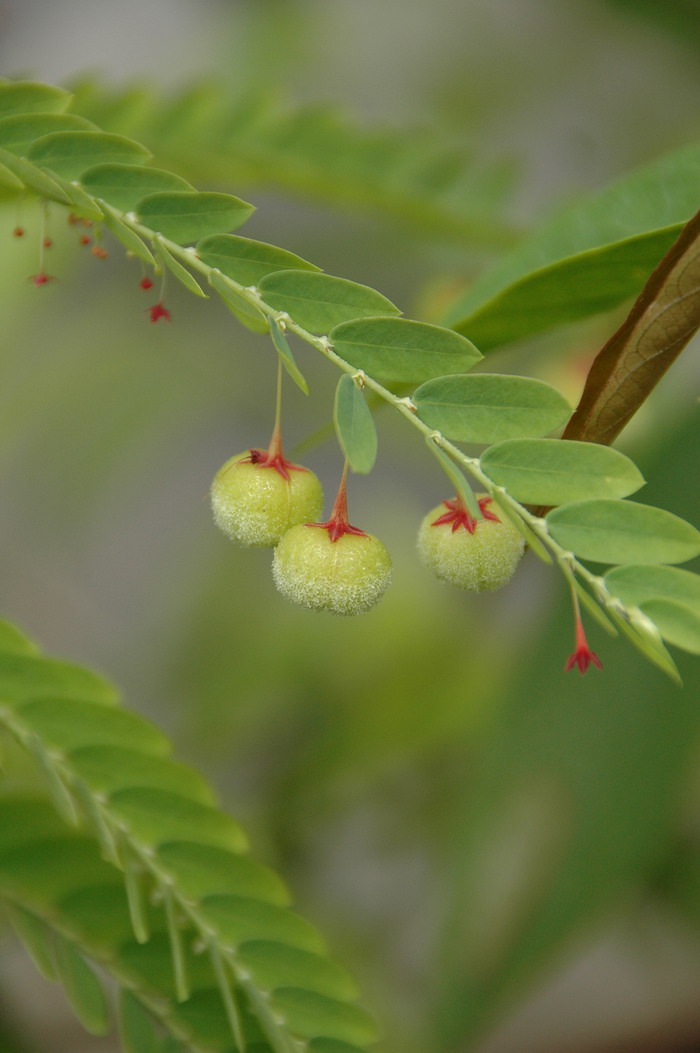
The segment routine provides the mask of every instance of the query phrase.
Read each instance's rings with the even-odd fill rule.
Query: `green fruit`
[[[379,601],[390,581],[392,565],[388,551],[378,538],[364,533],[345,533],[336,540],[332,541],[326,525],[300,525],[292,528],[285,534],[274,553],[272,570],[275,583],[280,592],[297,605],[311,609],[345,615],[359,614],[369,610]]]
[[[323,497],[320,481],[313,472],[283,461],[284,472],[273,464],[267,465],[250,457],[260,451],[246,451],[229,459],[216,474],[211,487],[211,504],[216,525],[230,538],[248,546],[275,546],[290,527],[303,522],[317,520],[322,513]]]
[[[422,521],[418,536],[418,552],[423,563],[441,580],[471,591],[491,591],[500,588],[511,579],[524,551],[524,539],[510,522],[498,518],[486,508],[490,499],[482,497],[479,502],[487,518],[474,520],[469,516],[464,517],[446,512],[446,508],[454,508],[455,502],[444,502],[432,510]]]

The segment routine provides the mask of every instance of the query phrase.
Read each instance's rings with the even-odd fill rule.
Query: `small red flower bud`
[[[26,230],[21,226],[16,226],[12,231],[13,236],[18,238],[24,236]]]
[[[91,243],[91,237],[87,234],[82,234],[79,238],[79,244],[86,246]]]
[[[153,287],[153,282],[148,276],[144,276],[141,280],[139,284],[142,290],[147,291]]]
[[[167,310],[160,300],[157,304],[151,306],[150,308],[146,309],[150,315],[150,321],[153,323],[157,322],[161,317],[168,321],[171,321],[171,315],[168,309]]]
[[[32,283],[38,286],[48,283],[48,282],[56,280],[53,276],[46,274],[44,271],[40,271],[38,274],[30,276],[28,280],[32,281]]]
[[[53,246],[53,240],[49,237],[45,237],[43,240],[43,247],[45,248],[49,248]]]
[[[91,250],[91,252],[95,257],[100,259],[104,259],[108,257],[108,252],[105,248],[100,245],[94,245]]]
[[[582,674],[586,672],[592,662],[597,668],[602,669],[602,663],[598,657],[589,647],[579,612],[576,610],[575,640],[576,646],[575,650],[569,657],[565,666],[565,671],[569,671],[576,665]]]

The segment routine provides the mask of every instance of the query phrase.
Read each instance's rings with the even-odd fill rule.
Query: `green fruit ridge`
[[[392,567],[390,556],[384,544],[376,537],[359,531],[345,532],[334,540],[327,524],[306,524],[293,527],[285,534],[274,553],[272,571],[275,583],[280,592],[292,602],[305,608],[342,615],[353,615],[367,612],[380,600],[391,579]]]
[[[230,539],[247,546],[275,546],[289,529],[298,524],[319,519],[322,510],[323,494],[320,481],[312,471],[278,458],[269,458],[265,451],[249,450],[229,458],[216,474],[211,487],[211,506],[216,524]]]
[[[420,559],[439,579],[463,589],[481,592],[499,589],[510,581],[523,554],[525,544],[522,535],[507,521],[503,521],[487,508],[491,501],[489,497],[479,495],[479,504],[484,518],[478,520],[473,518],[458,499],[443,502],[425,516],[419,529],[417,545]]]

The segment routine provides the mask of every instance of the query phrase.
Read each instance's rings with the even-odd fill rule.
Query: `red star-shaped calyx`
[[[436,519],[431,525],[436,526],[451,524],[453,534],[461,527],[473,534],[477,528],[478,520],[472,516],[460,498],[456,498],[442,502],[448,510]],[[492,497],[485,497],[477,500],[484,519],[499,522],[499,518],[486,507],[492,502]]]

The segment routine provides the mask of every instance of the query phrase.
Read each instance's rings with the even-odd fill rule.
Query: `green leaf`
[[[265,940],[251,940],[240,945],[238,956],[241,962],[259,985],[268,990],[289,986],[301,987],[325,996],[348,1001],[358,997],[355,982],[341,967],[318,955],[279,943]]]
[[[163,263],[185,287],[194,294],[204,298],[208,298],[206,293],[202,289],[191,273],[183,266],[179,262],[169,251],[160,239],[156,240],[157,251]]]
[[[284,368],[304,394],[309,395],[309,390],[308,385],[303,375],[300,371],[297,365],[288,342],[281,328],[274,318],[269,318],[269,326],[272,339]]]
[[[696,179],[700,156],[700,146],[694,144],[673,152],[559,214],[492,267],[449,309],[444,323],[468,335],[483,350],[611,308],[640,292],[648,275],[674,241],[681,228],[697,209]]]
[[[69,198],[72,205],[72,211],[79,216],[91,219],[96,222],[101,222],[104,218],[103,206],[98,206],[97,202],[78,185],[63,179],[52,173],[52,178]]]
[[[294,947],[314,953],[324,953],[323,941],[315,928],[300,916],[284,908],[252,898],[227,895],[211,895],[201,901],[202,914],[217,932],[224,943],[234,947],[248,940],[255,939],[277,940]]]
[[[442,377],[429,381],[417,389],[413,397],[419,415],[424,422],[453,440],[477,443],[497,443],[508,439],[544,435],[565,423],[571,411],[567,402],[556,390],[544,382],[530,378],[495,374],[479,374],[470,376],[456,375]]]
[[[162,1044],[159,1031],[152,1016],[137,997],[131,991],[122,990],[119,997],[118,1008],[119,1033],[124,1053],[161,1053]]]
[[[376,460],[378,442],[374,420],[363,393],[349,374],[342,374],[336,389],[334,409],[334,422],[339,443],[353,471],[362,474],[370,473]]]
[[[263,865],[247,857],[213,845],[198,844],[193,841],[178,841],[172,840],[157,847],[158,862],[165,874],[170,875],[188,898],[198,900],[207,895],[223,893],[245,897],[251,897],[280,906],[288,905],[290,897],[285,885],[275,873]]]
[[[72,944],[57,934],[55,940],[55,951],[57,975],[63,984],[67,997],[80,1021],[89,1033],[95,1035],[107,1035],[111,1029],[107,1004],[103,988],[96,975]]]
[[[203,193],[191,192],[169,192],[151,194],[140,201],[136,210],[139,218],[144,224],[167,238],[180,244],[186,244],[198,241],[206,235],[232,230],[242,225],[254,211],[253,206],[232,195],[210,192]]]
[[[37,647],[28,637],[12,624],[4,619],[0,619],[0,653],[10,653],[31,656],[36,655],[38,651]]]
[[[556,505],[587,498],[623,498],[638,490],[645,482],[635,464],[619,451],[597,444],[561,439],[514,439],[490,447],[481,457],[481,469],[497,484],[506,488],[517,501],[536,505]]]
[[[20,156],[24,155],[29,146],[37,139],[51,133],[61,131],[96,131],[96,126],[84,118],[73,114],[43,113],[28,115],[22,113],[0,119],[0,146],[9,151]]]
[[[15,905],[8,905],[6,909],[13,927],[18,935],[40,974],[50,981],[56,981],[56,970],[53,939],[50,931],[44,922],[35,915]]]
[[[313,333],[323,334],[329,332],[339,323],[356,318],[400,313],[399,309],[378,292],[366,286],[321,273],[286,270],[270,274],[259,281],[258,288],[265,301],[276,310],[287,312],[297,324]]]
[[[17,157],[8,151],[0,148],[0,163],[21,181],[22,186],[40,196],[51,200],[55,200],[67,205],[72,204],[72,199],[51,176],[46,173],[41,169],[25,160]]]
[[[274,991],[271,1000],[272,1007],[283,1016],[294,1033],[309,1038],[318,1035],[361,1046],[373,1043],[378,1039],[377,1030],[373,1020],[358,1006],[345,1004],[317,993],[293,986],[280,988]]]
[[[605,585],[611,594],[620,598],[624,604],[637,606],[651,599],[664,599],[678,602],[700,612],[700,575],[675,567],[645,565],[617,566],[605,574]]]
[[[64,178],[70,180],[78,180],[83,172],[99,162],[127,161],[133,163],[145,163],[151,155],[145,148],[135,141],[122,136],[96,131],[69,131],[48,134],[35,141],[28,151],[27,158],[38,166],[47,168]]]
[[[4,165],[0,163],[0,186],[14,192],[24,189],[24,184],[19,178]]]
[[[187,840],[210,845],[236,852],[246,851],[247,839],[240,826],[229,816],[215,809],[168,791],[146,787],[135,787],[117,791],[110,796],[110,809],[127,828],[138,842],[155,847],[174,840]]]
[[[0,84],[0,116],[4,117],[14,114],[22,115],[35,112],[48,113],[61,113],[67,108],[71,100],[71,94],[57,87],[40,83],[28,81],[19,81]]]
[[[19,702],[46,695],[75,700],[84,700],[111,705],[117,702],[116,692],[113,686],[91,671],[71,664],[49,659],[38,659],[29,655],[18,654],[0,654],[0,698],[6,702]]]
[[[248,328],[257,333],[263,333],[268,332],[269,328],[268,320],[257,309],[234,290],[224,276],[216,272],[212,272],[209,276],[208,281],[237,319]]]
[[[131,252],[146,263],[155,267],[155,260],[150,250],[144,241],[107,206],[103,204],[105,225],[118,240]]]
[[[121,789],[138,786],[169,791],[207,805],[214,805],[214,793],[204,779],[194,768],[168,758],[155,756],[142,750],[139,740],[138,749],[131,749],[120,746],[103,744],[81,747],[70,752],[70,763],[75,771],[96,794],[107,795]]]
[[[97,705],[92,702],[43,697],[20,704],[17,710],[23,722],[31,732],[39,736],[49,747],[61,750],[74,750],[85,746],[106,745],[140,749],[143,753],[162,756],[170,750],[170,742],[154,725],[135,714],[121,708]]]
[[[673,645],[694,654],[700,654],[700,613],[688,606],[676,601],[663,598],[654,598],[641,603],[640,608],[656,625],[663,638]]]
[[[124,212],[135,211],[140,201],[147,196],[163,192],[191,192],[194,188],[186,180],[175,174],[164,170],[138,164],[112,163],[94,165],[82,173],[81,184],[93,195]]]
[[[686,561],[700,554],[700,532],[687,522],[665,510],[631,502],[601,499],[575,502],[556,508],[547,515],[546,520],[550,532],[555,541],[581,558],[603,563],[677,563]]]
[[[266,243],[229,234],[215,234],[201,240],[197,245],[197,253],[205,263],[245,286],[256,285],[263,276],[276,271],[295,269],[319,271],[318,267],[310,263],[291,252]]]
[[[483,357],[471,342],[453,331],[425,323],[401,318],[372,318],[367,320],[356,320],[343,323],[333,328],[329,335],[337,354],[350,364],[369,373],[373,377],[385,380],[420,383],[446,373],[467,372]]]

